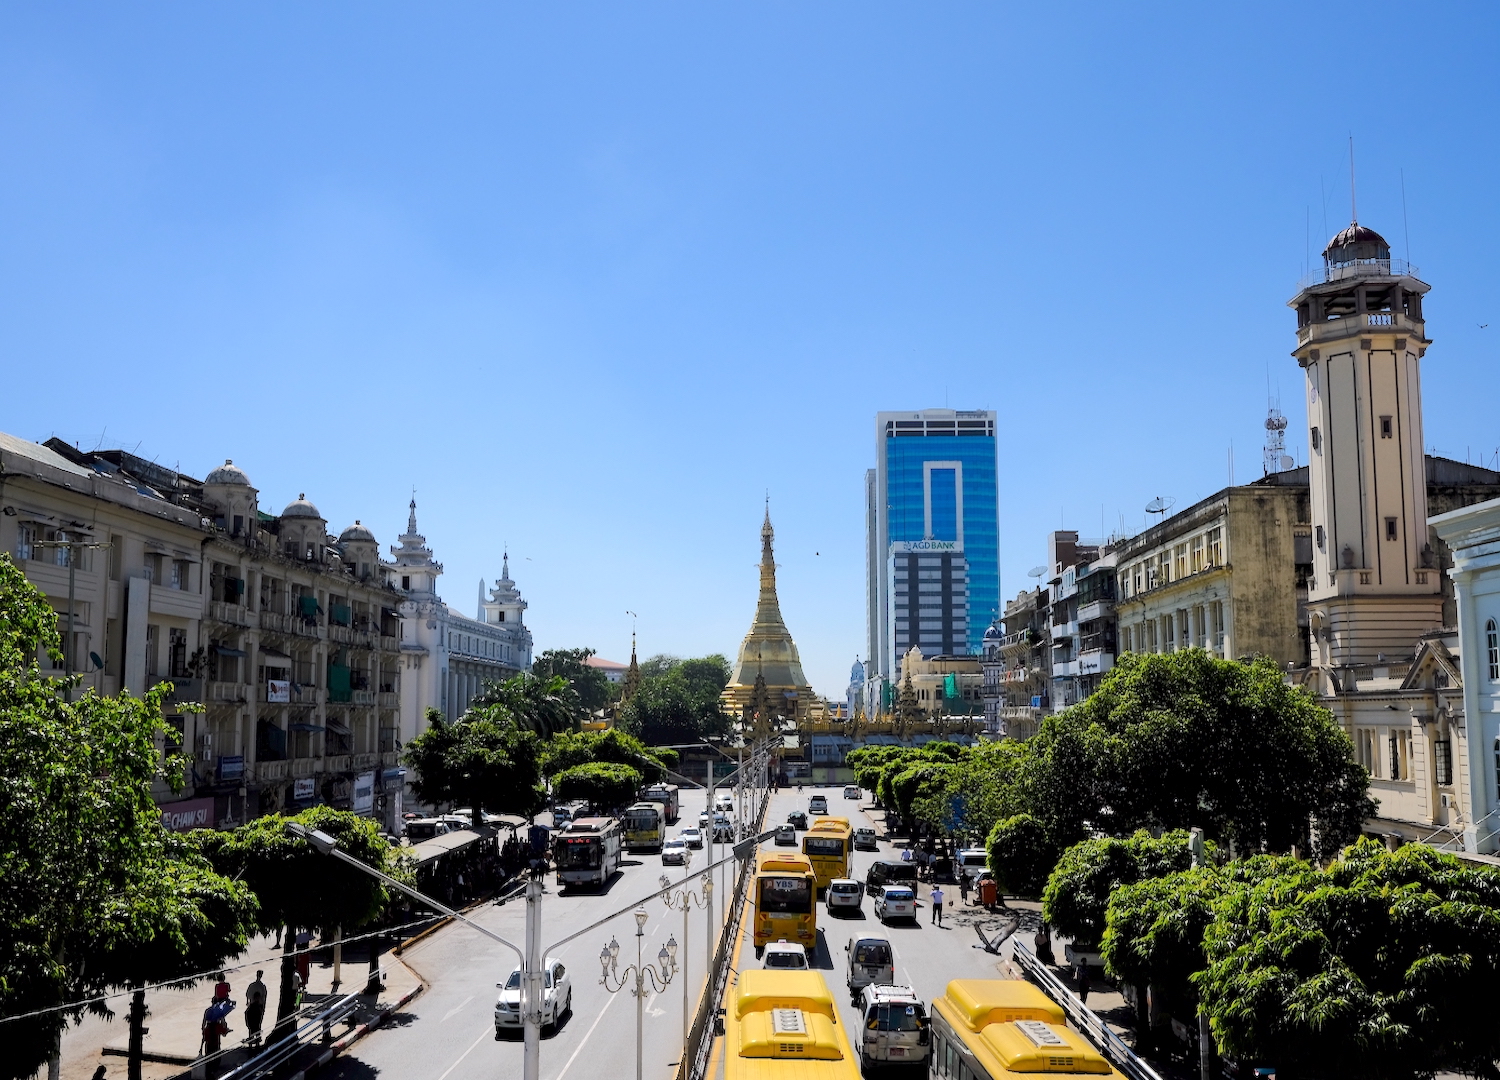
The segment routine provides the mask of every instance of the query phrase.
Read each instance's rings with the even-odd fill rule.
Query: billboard
[[[211,828],[214,824],[214,797],[201,798],[186,800],[161,806],[162,820],[163,827],[170,831],[186,831],[198,828]]]
[[[370,771],[357,774],[354,781],[351,810],[357,814],[371,814],[374,808],[376,772]]]
[[[271,703],[290,703],[290,680],[267,679],[267,693],[266,702]]]
[[[922,540],[920,541],[895,541],[890,544],[890,554],[933,553],[962,553],[964,549],[961,541],[951,540]]]

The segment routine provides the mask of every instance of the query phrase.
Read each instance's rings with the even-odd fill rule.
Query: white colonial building
[[[532,637],[522,618],[527,605],[508,574],[508,555],[503,560],[502,576],[485,600],[485,583],[481,580],[478,618],[467,617],[450,608],[438,595],[436,585],[443,568],[417,531],[415,501],[411,501],[407,531],[390,550],[394,557],[393,582],[401,595],[400,651],[402,659],[400,739],[403,745],[426,728],[425,710],[436,707],[448,719],[458,718],[485,686],[531,669]]]

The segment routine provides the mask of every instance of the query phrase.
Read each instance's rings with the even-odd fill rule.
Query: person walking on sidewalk
[[[943,913],[944,893],[940,886],[934,884],[930,893],[930,899],[932,906],[932,923],[941,926]]]
[[[267,987],[263,981],[263,970],[257,970],[255,980],[246,988],[245,995],[246,1010],[245,1019],[248,1032],[248,1041],[253,1045],[258,1044],[261,1038],[261,1031],[268,995]]]
[[[965,872],[961,871],[959,875],[959,882],[962,903],[966,905],[969,903],[969,895],[971,883],[970,876]]]
[[[1076,976],[1077,991],[1081,1003],[1086,1005],[1091,986],[1091,975],[1087,957],[1080,957],[1077,967]]]

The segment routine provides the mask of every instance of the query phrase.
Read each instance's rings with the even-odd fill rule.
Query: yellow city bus
[[[725,1011],[725,1062],[723,1080],[861,1080],[860,1065],[843,1026],[839,1024],[837,1006],[821,973],[809,970],[742,970]]]
[[[817,889],[824,890],[832,880],[849,877],[849,863],[852,847],[853,831],[847,818],[820,817],[815,819],[803,839],[802,851],[810,860],[815,873]]]
[[[649,802],[639,802],[627,808],[620,818],[624,848],[631,852],[650,851],[661,852],[665,839],[665,825],[663,808],[660,804]]]
[[[754,907],[753,940],[756,959],[762,958],[766,944],[782,940],[801,945],[811,957],[816,949],[816,889],[814,872],[807,858],[797,853],[772,851],[759,855],[751,895]]]
[[[1050,1077],[1097,1076],[1125,1079],[1084,1037],[1066,1026],[1064,1011],[1033,984],[1019,980],[990,980],[969,979],[950,981],[943,996],[934,1000],[930,1012],[932,1039],[929,1075],[942,1080],[1007,1080],[1045,1071]]]

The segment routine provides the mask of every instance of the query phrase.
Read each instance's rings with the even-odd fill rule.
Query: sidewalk
[[[161,990],[148,993],[143,1080],[162,1080],[187,1075],[200,1050],[202,1014],[212,997],[211,979],[184,990]],[[67,1029],[62,1040],[62,1080],[91,1080],[98,1066],[105,1065],[108,1079],[126,1075],[128,996],[109,1001],[113,1020],[86,1014],[83,1024]],[[248,1056],[242,1047],[246,1032],[243,1010],[244,988],[254,979],[256,969],[262,970],[270,994],[262,1034],[266,1037],[274,1025],[280,977],[281,952],[269,937],[255,938],[244,955],[229,964],[240,969],[227,973],[232,999],[241,1004],[228,1016],[230,1031],[222,1046],[233,1051],[223,1055],[219,1073]],[[311,1066],[325,1050],[341,1049],[416,995],[423,988],[421,978],[388,949],[380,956],[385,978],[383,991],[374,999],[363,998],[351,1024],[339,1023],[332,1033],[335,1040],[328,1048],[317,1042],[303,1052]],[[305,1006],[335,995],[330,948],[312,953]],[[368,975],[368,953],[363,941],[344,946],[340,995],[363,989]]]

